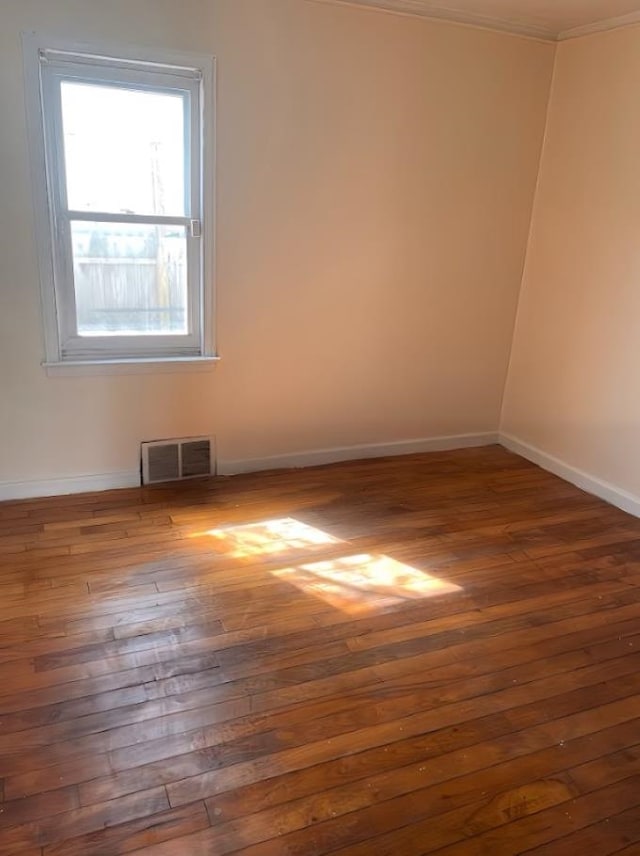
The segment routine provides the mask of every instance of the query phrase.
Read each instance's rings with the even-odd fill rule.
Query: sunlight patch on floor
[[[407,602],[461,591],[460,587],[383,555],[361,554],[305,564],[296,567],[273,570],[271,574],[294,585],[304,592],[316,596],[332,606],[351,614],[364,614]]]
[[[224,552],[234,558],[246,558],[254,556],[280,555],[295,550],[316,549],[320,547],[339,544],[344,542],[319,529],[310,526],[292,518],[284,518],[244,525],[227,527],[196,533],[191,537],[208,536],[217,541]]]
[[[295,565],[270,571],[273,576],[294,586],[300,590],[350,614],[366,614],[403,603],[449,594],[461,590],[459,586],[381,554],[360,553],[321,560],[305,561]],[[282,518],[255,523],[216,528],[197,533],[191,537],[209,537],[216,543],[216,548],[233,558],[242,559],[279,557],[291,553],[312,553],[325,550],[335,553],[337,544],[348,550],[348,543],[324,531],[292,518]]]

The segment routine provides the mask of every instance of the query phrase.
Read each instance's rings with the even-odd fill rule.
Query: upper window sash
[[[90,75],[86,66],[68,63],[62,68],[46,62],[41,68],[43,111],[47,144],[49,175],[55,172],[57,179],[49,189],[56,194],[55,200],[59,211],[69,211],[67,196],[66,165],[65,161],[61,85],[66,81],[108,86],[112,85],[118,88],[163,93],[184,93],[185,117],[185,170],[185,217],[171,217],[171,222],[187,222],[191,220],[202,220],[202,158],[201,99],[202,77],[187,79],[165,72],[136,70],[129,72],[119,67],[108,70],[102,69],[91,69]]]

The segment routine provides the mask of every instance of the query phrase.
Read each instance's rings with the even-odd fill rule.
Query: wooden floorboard
[[[640,522],[498,447],[494,447],[202,481],[174,486],[0,504],[0,856],[218,856],[240,853],[250,856],[408,856],[412,854],[588,856],[640,854]]]

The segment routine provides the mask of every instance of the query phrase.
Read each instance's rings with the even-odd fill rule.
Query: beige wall
[[[220,459],[237,460],[326,448],[497,430],[532,203],[554,53],[554,46],[481,30],[299,0],[2,0],[0,7],[0,392],[0,483],[79,476],[84,474],[136,472],[140,440],[200,433],[216,433]],[[20,31],[32,29],[79,39],[119,40],[215,54],[218,60],[218,335],[222,362],[212,373],[48,378],[40,366],[43,353],[21,70]]]
[[[640,165],[640,28],[633,27],[559,45],[548,128],[503,414],[502,430],[576,468],[640,497]]]

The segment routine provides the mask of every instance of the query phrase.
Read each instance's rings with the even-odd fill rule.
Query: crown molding
[[[606,19],[586,25],[568,29],[558,33],[554,28],[510,18],[499,18],[478,13],[470,13],[461,11],[431,0],[310,0],[314,2],[336,5],[343,5],[432,20],[437,20],[515,35],[550,42],[565,41],[612,30],[640,24],[640,10],[626,15]]]
[[[557,37],[558,42],[577,38],[640,24],[640,10],[626,15],[606,19],[601,21],[569,29],[559,33]]]
[[[508,18],[498,18],[477,13],[468,13],[428,0],[311,0],[315,2],[337,5],[345,5],[360,8],[364,8],[432,20],[437,20],[464,25],[552,42],[556,40],[556,32],[550,28]]]

